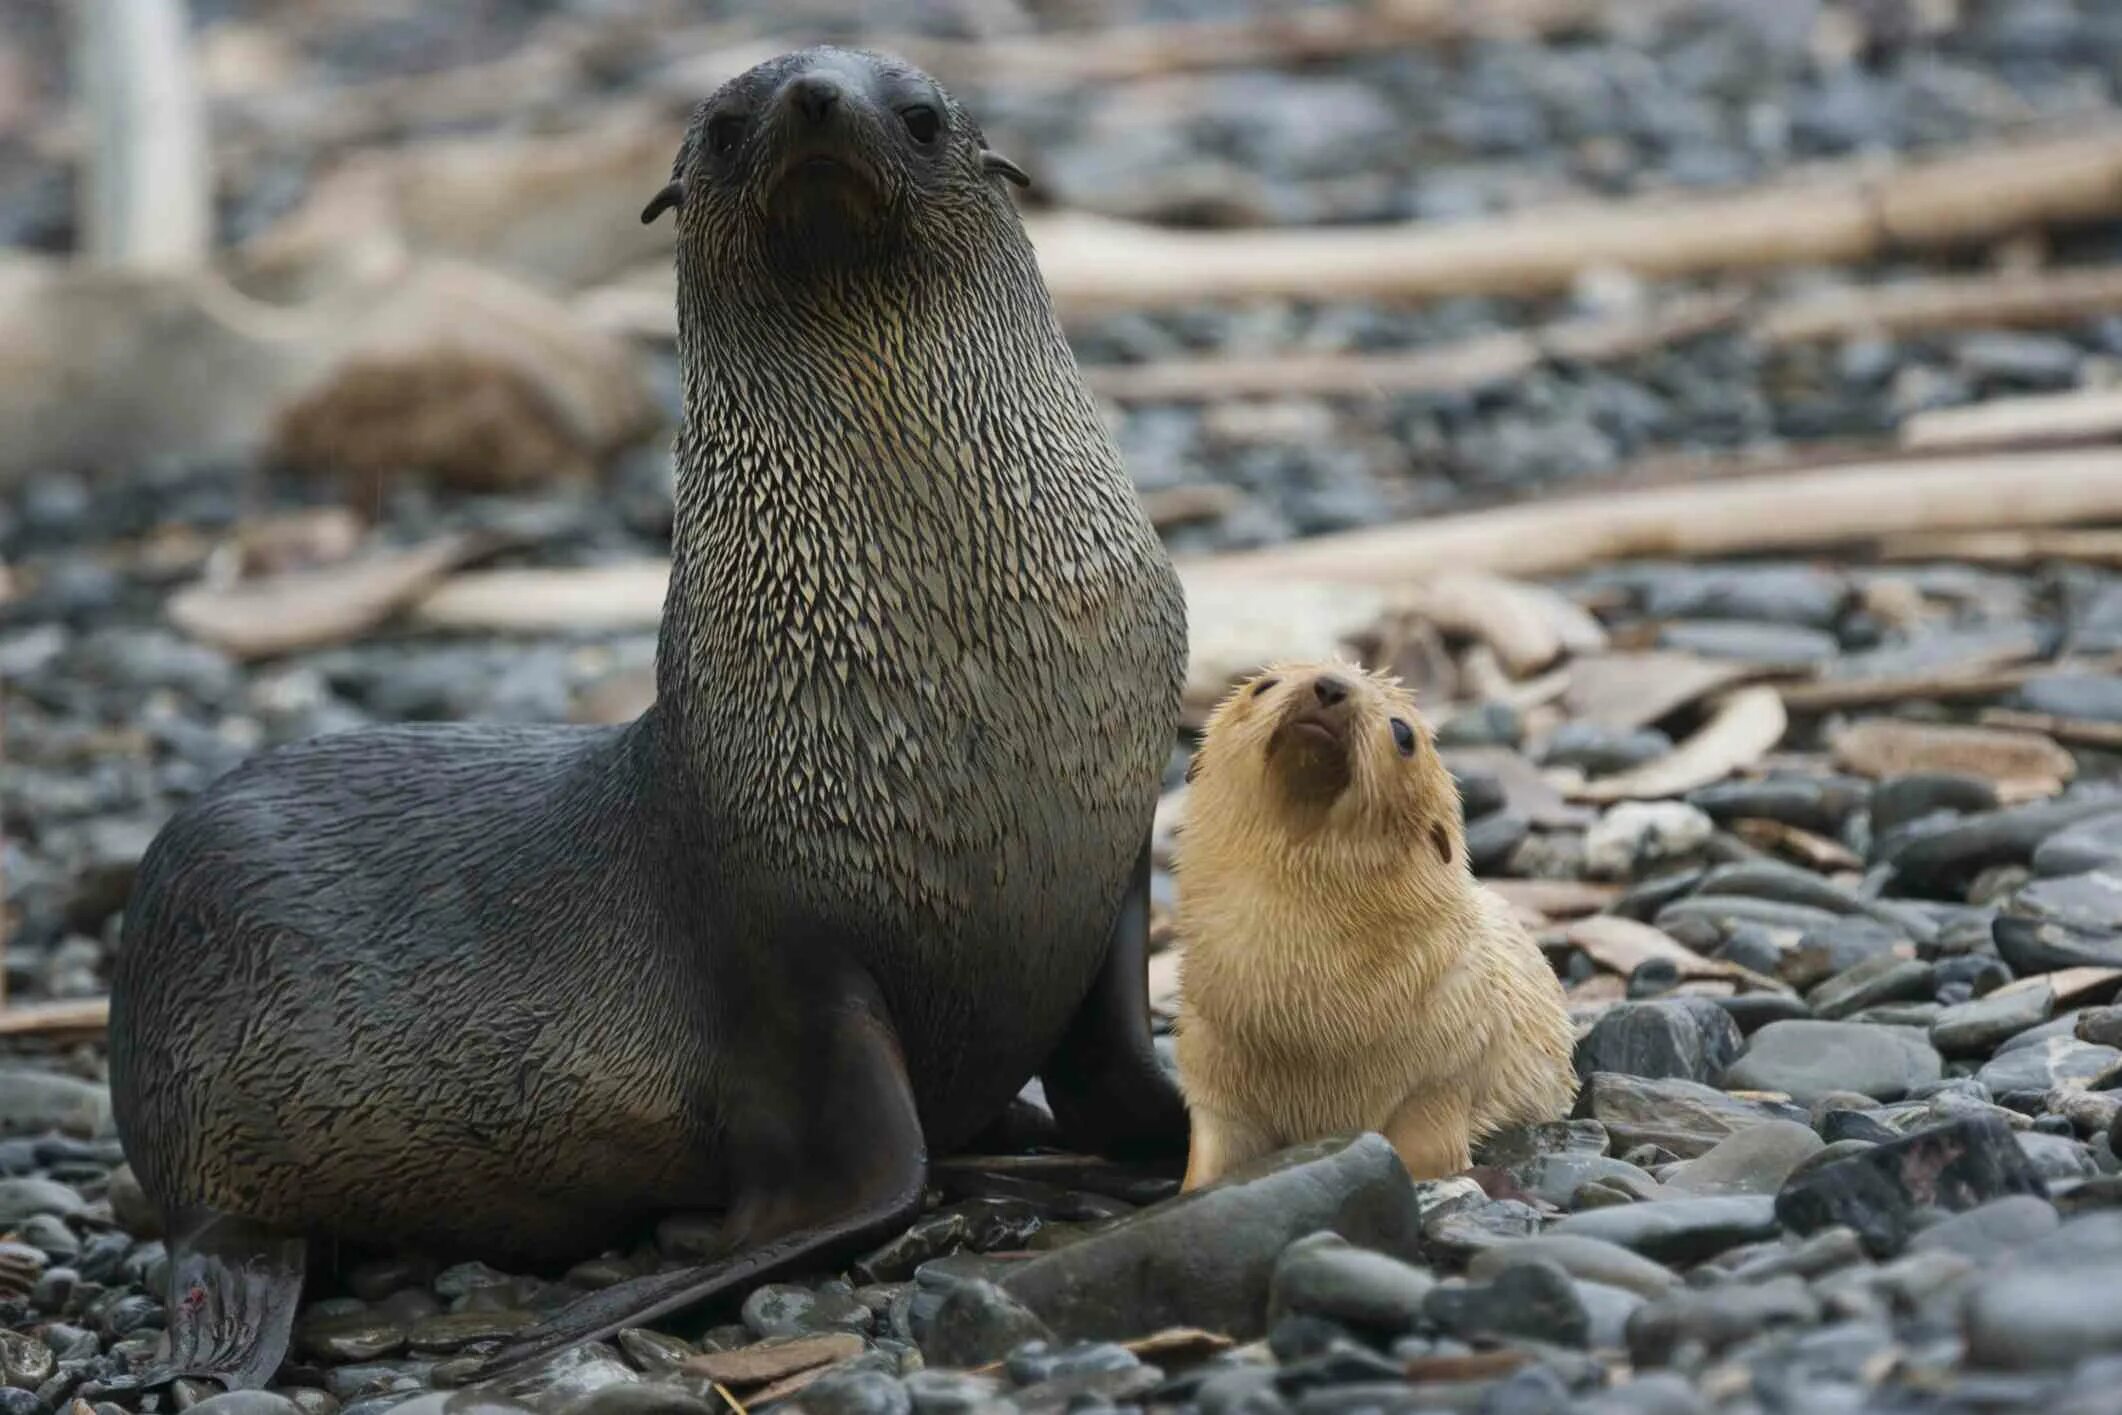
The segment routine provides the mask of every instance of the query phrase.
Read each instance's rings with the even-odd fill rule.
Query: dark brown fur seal
[[[423,726],[357,731],[276,750],[235,770],[175,817],[146,855],[129,909],[111,1006],[113,1098],[128,1156],[171,1232],[170,1352],[151,1380],[190,1373],[255,1387],[280,1365],[303,1274],[304,1236],[420,1243],[503,1258],[577,1257],[672,1209],[728,1208],[727,1253],[699,1267],[587,1295],[497,1355],[485,1375],[795,1267],[817,1267],[901,1225],[919,1206],[928,1152],[964,1144],[1038,1074],[1069,1142],[1110,1152],[1184,1150],[1184,1107],[1150,1047],[1144,975],[1148,831],[1179,708],[1186,638],[1179,584],[1081,382],[1005,184],[1021,177],[927,75],[876,54],[813,48],[755,67],[701,105],[650,220],[675,206],[685,415],[655,708],[622,729]]]

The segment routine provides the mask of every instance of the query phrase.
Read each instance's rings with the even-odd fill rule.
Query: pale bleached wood
[[[45,1036],[100,1032],[107,1026],[109,1005],[108,997],[89,998],[13,1004],[0,1009],[0,1036]]]
[[[2122,312],[2122,265],[2054,270],[1921,278],[1789,298],[1768,309],[1757,323],[1757,333],[1769,343],[1786,345],[1869,334],[1901,336],[1972,327],[2044,328],[2074,325],[2101,314]]]
[[[1769,753],[1781,740],[1789,722],[1782,699],[1773,688],[1758,686],[1738,689],[1725,699],[1708,722],[1671,752],[1624,773],[1589,782],[1573,793],[1578,799],[1606,803],[1628,800],[1672,798],[1723,780]]]
[[[1735,192],[1642,197],[1538,206],[1494,217],[1442,223],[1265,230],[1171,230],[1073,212],[1027,222],[1055,302],[1069,312],[1264,298],[1431,298],[1462,294],[1541,294],[1565,289],[1587,268],[1620,267],[1654,278],[1867,260],[1888,249],[1944,250],[1982,244],[2019,230],[2098,219],[2122,211],[2122,126],[2103,125],[2092,130],[2044,134],[1908,164],[1845,163]]]
[[[2122,440],[2122,389],[2092,389],[2045,395],[2008,398],[1920,412],[1902,423],[1899,436],[1901,444],[1913,450],[1931,452],[1989,450],[2059,446]]]
[[[75,67],[91,136],[78,190],[84,250],[91,259],[114,268],[142,271],[195,269],[207,263],[212,239],[212,187],[204,124],[194,79],[188,24],[183,0],[79,0],[75,8]]]

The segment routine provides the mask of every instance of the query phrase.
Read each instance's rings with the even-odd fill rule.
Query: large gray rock
[[[2005,1041],[2048,1020],[2053,1006],[2053,993],[2045,985],[1997,992],[1946,1008],[1933,1023],[1929,1033],[1933,1045],[1945,1057],[1985,1056]]]
[[[1407,1258],[1419,1257],[1421,1216],[1416,1189],[1397,1154],[1379,1134],[1321,1141],[1281,1152],[1217,1182],[1096,1227],[1069,1245],[1012,1266],[1000,1285],[1065,1339],[1128,1339],[1172,1325],[1201,1326],[1245,1339],[1262,1334],[1275,1264],[1292,1240],[1329,1229],[1356,1245]]]
[[[2054,1037],[1998,1055],[1979,1070],[1976,1078],[1995,1096],[2031,1091],[2046,1092],[2053,1089],[2102,1089],[2122,1077],[2122,1049],[2082,1041],[2074,1037]]]
[[[1616,1244],[1588,1236],[1550,1233],[1535,1237],[1501,1242],[1477,1254],[1468,1265],[1467,1275],[1476,1279],[1489,1279],[1508,1267],[1523,1262],[1550,1261],[1576,1279],[1633,1292],[1646,1297],[1658,1296],[1677,1285],[1680,1278],[1664,1266]]]
[[[1679,996],[1640,1002],[1623,1002],[1606,1009],[1575,1049],[1575,1065],[1580,1078],[1606,1071],[1653,1079],[1678,1078],[1703,1083],[1713,1082],[1740,1051],[1743,1039],[1731,1015],[1707,997]]]
[[[1427,1271],[1393,1257],[1354,1246],[1335,1232],[1322,1232],[1303,1237],[1286,1248],[1274,1267],[1270,1288],[1269,1321],[1291,1312],[1322,1316],[1354,1326],[1396,1334],[1413,1328],[1436,1279]]]
[[[1728,1194],[1774,1194],[1800,1165],[1824,1148],[1824,1142],[1811,1127],[1792,1121],[1768,1120],[1726,1138],[1704,1155],[1677,1166],[1665,1179],[1666,1192],[1674,1197]]]
[[[1860,1023],[1795,1020],[1769,1024],[1751,1037],[1744,1055],[1726,1071],[1722,1084],[1729,1089],[1781,1092],[1803,1106],[1834,1092],[1852,1092],[1880,1100],[1896,1100],[1942,1076],[1942,1060],[1922,1032],[1913,1029]]]
[[[23,1068],[0,1069],[0,1135],[35,1135],[54,1131],[85,1138],[101,1134],[110,1122],[110,1100],[106,1087],[70,1076]]]
[[[1874,1255],[1896,1255],[1920,1225],[1920,1212],[1927,1209],[1967,1210],[2013,1193],[2046,1198],[2046,1186],[2005,1121],[1986,1114],[1964,1117],[1809,1170],[1795,1177],[1776,1198],[1775,1208],[1782,1221],[1797,1232],[1810,1233],[1838,1224],[1854,1229]]]

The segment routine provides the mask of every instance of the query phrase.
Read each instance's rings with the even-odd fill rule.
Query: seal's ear
[[[681,207],[685,194],[685,185],[682,179],[674,179],[657,193],[642,211],[641,220],[644,225],[653,223],[665,211]]]
[[[983,149],[981,156],[983,169],[988,173],[1000,175],[1020,187],[1029,187],[1031,183],[1029,176],[1014,162],[998,153]]]

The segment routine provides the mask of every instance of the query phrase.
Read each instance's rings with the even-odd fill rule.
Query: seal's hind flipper
[[[168,1347],[161,1365],[168,1378],[183,1376],[213,1378],[233,1389],[262,1389],[273,1379],[287,1354],[305,1273],[307,1240],[275,1231],[251,1221],[209,1210],[192,1216],[169,1245]]]

